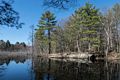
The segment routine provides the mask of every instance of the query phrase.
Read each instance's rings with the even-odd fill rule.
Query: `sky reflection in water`
[[[54,60],[46,59],[38,58],[40,59],[34,58],[33,61],[30,59],[24,60],[26,59],[16,60],[4,61],[0,61],[0,80],[120,80],[120,63],[114,62],[99,61],[94,63],[88,61],[83,61],[77,60],[77,62],[73,61],[65,60]]]

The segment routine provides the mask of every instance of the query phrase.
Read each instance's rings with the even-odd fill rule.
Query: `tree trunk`
[[[50,29],[48,30],[48,34],[49,46],[49,52],[48,52],[50,55],[51,51],[51,38]]]
[[[112,31],[111,27],[108,27],[109,37],[109,45],[110,43],[109,47],[112,48],[113,48],[113,43],[112,39],[113,39]]]
[[[77,49],[78,53],[82,53],[81,52],[79,45],[80,45],[79,40],[79,35],[76,42],[77,42]]]
[[[77,39],[77,47],[78,53],[80,53],[79,42]]]
[[[89,40],[88,47],[89,53],[91,49],[91,45]]]
[[[108,32],[109,32],[109,28],[108,30],[105,29],[107,40],[106,49],[105,54],[107,59],[107,57],[108,53],[110,44],[109,45],[110,41],[110,36]]]

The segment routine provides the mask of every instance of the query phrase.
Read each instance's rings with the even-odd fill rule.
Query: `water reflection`
[[[112,62],[100,61],[93,63],[84,63],[68,61],[67,62],[60,60],[62,61],[58,60],[42,59],[36,59],[38,58],[34,59],[34,68],[35,76],[35,80],[119,80],[120,78],[119,79],[120,73],[120,63]]]
[[[5,58],[7,59],[3,58],[0,58],[0,80],[30,80],[30,73],[29,72],[31,64],[30,62],[32,61],[24,57],[20,57],[22,58]]]
[[[32,60],[22,57],[20,58],[13,58],[7,59],[9,58],[2,60],[4,59],[0,59],[0,80],[120,80],[120,65],[119,61],[113,61],[115,62],[109,61],[97,61],[93,63],[89,61],[85,60],[75,60],[69,59],[71,60],[63,59],[53,59],[55,60],[41,58],[35,57]]]

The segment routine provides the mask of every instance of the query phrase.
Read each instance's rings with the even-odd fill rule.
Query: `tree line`
[[[0,40],[0,51],[23,51],[27,50],[27,45],[23,42],[19,43],[21,42],[16,42],[15,44],[11,44],[9,40],[6,41],[6,42],[2,40]]]
[[[98,9],[93,5],[89,3],[86,3],[85,5],[79,8],[70,16],[68,20],[64,21],[65,22],[64,25],[60,26],[57,25],[56,17],[52,12],[48,11],[47,11],[44,13],[42,15],[40,19],[38,24],[38,28],[36,30],[34,44],[34,46],[38,53],[56,53],[75,52],[80,53],[83,52],[96,52],[103,53],[107,55],[110,51],[115,51],[113,52],[119,53],[120,51],[119,46],[120,48],[120,39],[119,41],[120,36],[119,32],[120,22],[120,4],[116,4],[111,8],[104,13],[102,12]]]
[[[19,13],[13,9],[12,4],[14,1],[15,0],[1,0],[0,3],[0,24],[1,28],[3,25],[9,27],[16,27],[17,29],[22,28],[22,26],[24,23],[19,22],[19,17],[20,19]],[[6,41],[6,42],[2,40],[0,40],[0,51],[16,51],[25,50],[27,46],[26,45],[23,41],[22,43],[16,42],[15,44],[11,44],[9,40]]]

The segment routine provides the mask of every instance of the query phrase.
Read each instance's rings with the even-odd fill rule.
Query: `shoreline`
[[[53,59],[90,59],[92,56],[93,55],[95,54],[81,53],[76,53],[74,54],[70,53],[72,54],[64,53],[53,53],[51,54],[40,54],[36,55],[39,57],[43,57]],[[95,60],[120,60],[120,54],[118,53],[111,52],[113,53],[109,53],[109,54],[106,59],[105,55],[104,57],[95,56],[95,58],[94,56]]]
[[[34,52],[34,54],[27,52],[0,52],[0,58],[4,58],[11,57],[11,58],[16,57],[22,57],[23,56],[31,58],[30,57],[32,58],[32,55],[34,57],[38,57],[52,59],[87,59],[91,60],[89,59],[96,60],[120,60],[120,54],[118,53],[113,52],[109,53],[109,54],[106,59],[105,55],[104,57],[99,56],[99,53],[96,57],[95,54],[89,54],[87,52],[85,53],[77,53],[73,52],[69,53],[55,53],[49,54],[45,53],[41,54],[35,54]],[[94,57],[92,56],[94,55]]]

